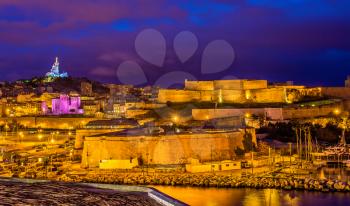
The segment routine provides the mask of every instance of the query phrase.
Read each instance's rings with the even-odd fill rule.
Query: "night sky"
[[[131,60],[139,64],[144,71],[148,84],[152,84],[163,75],[172,71],[187,71],[200,80],[220,79],[226,76],[254,79],[267,79],[274,82],[292,80],[297,84],[342,86],[346,77],[350,72],[350,0],[239,0],[235,1],[221,0],[200,0],[196,1],[178,0],[161,1],[109,0],[0,0],[0,81],[13,80],[43,75],[50,69],[55,57],[59,56],[61,63],[61,70],[67,71],[71,76],[82,76],[104,82],[119,82],[115,71],[123,61]],[[212,74],[201,74],[201,54],[208,43],[218,39],[227,40],[235,50],[235,60],[228,70]],[[164,35],[167,45],[166,57],[163,66],[158,67],[144,61],[135,50],[134,42],[139,32],[149,28],[156,29]],[[198,50],[187,62],[182,63],[174,53],[173,40],[180,31],[191,31],[198,39]]]

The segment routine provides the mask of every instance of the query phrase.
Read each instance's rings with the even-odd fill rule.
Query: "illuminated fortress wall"
[[[261,103],[265,103],[286,102],[286,91],[283,87],[279,88],[268,88],[268,84],[266,80],[242,80],[237,79],[233,80],[226,80],[204,81],[185,81],[185,90],[163,89],[159,89],[158,100],[160,103],[173,102],[179,103],[190,102],[210,102],[233,103],[243,103],[250,102]]]
[[[323,87],[321,88],[323,96],[327,96],[335,98],[350,99],[350,88],[348,87]]]
[[[184,102],[200,101],[201,97],[200,92],[198,91],[182,90],[164,89],[160,89],[158,95],[158,102],[162,103],[173,102],[179,103]]]
[[[242,90],[243,88],[243,80],[215,80],[214,83],[214,88],[217,90]]]
[[[204,91],[213,91],[214,89],[214,82],[212,81],[191,81],[185,80],[185,90],[189,90]]]
[[[59,117],[55,116],[57,117],[1,117],[0,120],[0,125],[5,125],[3,124],[9,123],[16,122],[27,127],[34,128],[46,128],[65,129],[74,129],[82,126],[89,122],[89,121],[98,120],[98,118],[93,118],[79,117],[73,118],[75,117]]]
[[[323,116],[327,116],[331,114],[336,110],[343,110],[343,103],[337,103],[337,104],[318,106],[313,107],[283,108],[247,108],[225,109],[192,109],[192,116],[194,120],[202,120],[222,118],[243,116],[247,114],[251,115],[264,116],[273,120],[284,120],[291,119],[310,118]]]
[[[247,95],[246,96],[249,101],[259,103],[281,103],[286,102],[286,93],[284,88],[271,88],[267,89],[263,89],[247,90],[246,93]],[[250,95],[247,94],[249,94],[250,92]]]
[[[247,101],[244,90],[216,90],[215,92],[216,96],[215,94],[216,99],[215,100],[216,102],[225,103],[243,103]]]
[[[232,131],[212,133],[187,134],[152,136],[137,136],[115,137],[85,137],[82,159],[82,167],[98,167],[100,161],[105,160],[142,158],[146,163],[148,159],[149,164],[177,164],[186,163],[189,158],[195,158],[204,161],[229,160],[235,158],[235,149],[239,147],[243,148],[242,139],[243,141],[244,130],[239,130],[237,131]],[[255,133],[254,129],[249,129],[248,132],[252,134],[254,143],[256,143]]]

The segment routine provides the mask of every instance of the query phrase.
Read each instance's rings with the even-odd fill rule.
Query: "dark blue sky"
[[[319,0],[315,1],[297,0],[239,0],[235,1],[221,0],[200,0],[196,1],[176,0],[163,1],[97,0],[0,0],[0,77],[2,81],[44,75],[50,68],[56,55],[61,58],[61,68],[73,76],[84,76],[105,82],[118,82],[115,72],[122,61],[129,60],[137,62],[144,70],[148,83],[154,82],[162,75],[175,70],[190,72],[198,79],[219,79],[228,75],[245,78],[267,79],[271,81],[282,81],[293,80],[297,83],[312,85],[343,85],[344,80],[350,72],[350,0]],[[147,28],[156,29],[164,35],[167,45],[167,52],[164,66],[160,68],[145,62],[136,53],[134,43],[138,33]],[[202,52],[207,44],[215,39],[223,39],[230,43],[235,51],[236,59],[229,69],[215,74],[202,74],[200,69]],[[185,30],[193,32],[199,40],[199,48],[193,57],[183,64],[178,59],[173,51],[173,39],[180,32]]]

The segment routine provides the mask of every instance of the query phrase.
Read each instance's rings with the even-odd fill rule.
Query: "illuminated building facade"
[[[54,115],[69,114],[82,114],[83,112],[84,111],[80,108],[81,104],[80,97],[78,96],[73,96],[71,97],[65,94],[61,94],[59,98],[56,98],[52,99],[52,112]]]

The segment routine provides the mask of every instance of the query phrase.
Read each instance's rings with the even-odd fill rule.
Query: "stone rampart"
[[[267,80],[246,80],[244,81],[243,82],[243,88],[244,90],[259,89],[264,89],[268,88],[268,84]]]
[[[233,159],[235,156],[235,149],[239,147],[243,148],[242,139],[243,141],[244,130],[240,130],[234,131],[182,134],[154,136],[136,136],[114,137],[85,137],[82,159],[82,167],[98,167],[100,160],[121,159],[127,159],[140,158],[144,163],[155,164],[181,164],[186,163],[189,158],[195,158],[204,161],[209,161]],[[254,142],[256,142],[255,131],[251,128],[246,131],[252,133]]]
[[[64,129],[73,129],[84,126],[86,124],[90,121],[97,120],[100,118],[75,117],[65,117],[53,116],[51,117],[1,117],[0,120],[0,125],[5,125],[3,124],[9,123],[16,122],[27,127],[32,128],[45,128]]]
[[[321,90],[322,95],[327,96],[325,97],[339,98],[346,99],[350,99],[350,87],[322,87]]]
[[[189,90],[202,91],[210,91],[214,90],[214,82],[212,81],[185,81],[185,90]]]

